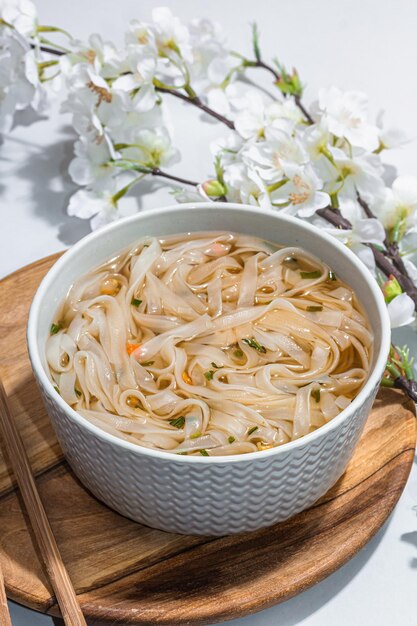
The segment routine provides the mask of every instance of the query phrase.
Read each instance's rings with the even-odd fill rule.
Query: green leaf
[[[262,345],[258,343],[255,339],[251,338],[252,339],[246,339],[246,338],[242,340],[242,341],[252,348],[263,354],[267,353],[267,349]]]
[[[261,56],[259,42],[259,32],[258,27],[256,22],[255,21],[252,25],[252,43],[254,55],[256,60],[259,61],[261,60]]]
[[[235,437],[231,436],[229,436],[228,439],[229,444],[231,444],[235,441]]]
[[[214,372],[211,369],[210,371],[204,372],[204,374],[205,378],[209,381],[213,379]]]
[[[395,384],[393,380],[389,378],[385,377],[383,377],[381,381],[381,386],[386,387],[394,387]]]
[[[320,402],[321,392],[319,388],[315,388],[317,389],[313,389],[311,393],[312,397],[314,398],[317,403]]]
[[[201,455],[204,456],[209,456],[208,452],[205,449],[201,449],[200,452]]]
[[[301,278],[304,279],[309,279],[320,278],[322,275],[320,270],[314,270],[316,271],[311,271],[309,272],[305,271],[301,271],[300,274]]]
[[[139,307],[142,302],[142,300],[137,298],[133,297],[131,301],[131,305],[136,306],[134,307]]]
[[[218,154],[215,158],[214,166],[217,179],[221,185],[223,185],[226,190],[226,186],[224,180],[224,170],[221,164],[221,159],[219,155]]]
[[[56,323],[58,324],[52,323],[50,329],[50,334],[52,335],[56,334],[62,329],[62,325],[61,322]]]
[[[168,421],[174,427],[179,429],[183,428],[183,427],[185,423],[185,418],[184,416],[180,416],[176,418]]]
[[[257,426],[253,426],[255,427],[250,428],[248,431],[247,435],[249,436],[255,432],[259,427]]]

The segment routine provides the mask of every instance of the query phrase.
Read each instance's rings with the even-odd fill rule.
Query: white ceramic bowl
[[[254,530],[286,519],[310,506],[330,488],[343,473],[355,447],[373,402],[386,363],[390,342],[390,326],[385,304],[380,290],[368,271],[354,255],[334,238],[297,219],[240,205],[217,203],[184,204],[142,213],[111,225],[82,239],[59,259],[44,278],[33,300],[28,325],[28,347],[34,373],[63,451],[77,476],[97,498],[124,515],[146,525],[168,531],[189,534],[222,535]],[[202,230],[229,230],[252,235],[281,244],[303,247],[330,265],[337,275],[354,289],[366,311],[374,334],[373,363],[369,379],[352,403],[328,424],[300,439],[270,450],[236,456],[214,457],[180,456],[140,447],[110,435],[88,422],[67,405],[54,389],[46,374],[45,346],[53,316],[73,281],[143,235],[162,235]]]

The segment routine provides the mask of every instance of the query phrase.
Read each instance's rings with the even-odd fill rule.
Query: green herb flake
[[[264,354],[268,351],[267,350],[264,346],[260,344],[254,339],[246,339],[246,338],[242,340],[242,341],[252,348],[263,354]]]
[[[59,388],[57,387],[59,386],[54,386],[55,391],[60,395],[61,395],[60,392]]]
[[[304,279],[312,279],[319,278],[323,275],[322,274],[320,270],[314,270],[316,271],[311,271],[309,272],[305,271],[301,271],[300,274],[301,278]]]
[[[312,396],[318,404],[320,401],[321,393],[320,389],[316,388],[317,389],[312,390],[311,394]]]
[[[142,302],[142,300],[133,297],[131,301],[131,305],[137,307],[139,307]]]
[[[229,444],[231,444],[235,441],[235,437],[231,436],[229,436],[228,439]]]
[[[233,355],[234,357],[239,359],[243,357],[244,356],[244,352],[239,348],[238,348],[233,351]]]
[[[207,456],[207,457],[209,456],[208,452],[204,449],[200,449],[200,454],[203,456]]]
[[[144,243],[143,248],[148,248],[149,246],[149,244],[145,244]]]
[[[311,312],[316,312],[323,311],[323,306],[321,305],[312,305],[306,307],[306,311]]]
[[[210,370],[211,371],[204,372],[204,374],[205,378],[209,381],[213,379],[214,371]]]
[[[75,394],[79,397],[83,394],[82,393],[79,389],[75,388],[74,389]]]
[[[53,335],[58,333],[62,328],[62,324],[60,322],[56,323],[58,324],[52,323],[50,329],[50,334]]]
[[[141,363],[141,364],[143,367],[147,367],[151,366],[156,362],[154,361],[149,361],[145,362]]]
[[[201,431],[198,431],[190,435],[190,439],[195,439],[201,436]]]
[[[248,436],[252,435],[256,430],[258,430],[259,427],[257,426],[255,426],[249,429],[247,435],[248,433]]]
[[[328,273],[328,280],[335,281],[337,280],[336,274],[332,271],[330,270]]]
[[[174,427],[179,429],[183,428],[183,427],[185,423],[185,418],[184,416],[180,416],[176,418],[168,421]]]
[[[220,366],[215,363],[216,362],[211,362],[212,367],[216,369],[220,369],[224,367],[222,366]]]
[[[186,455],[189,453],[186,451],[180,451],[182,452],[178,452],[175,454],[180,455]]]

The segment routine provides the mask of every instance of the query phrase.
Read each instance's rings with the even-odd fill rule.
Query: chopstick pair
[[[3,437],[6,450],[24,502],[39,549],[42,558],[56,596],[64,622],[68,626],[87,626],[72,584],[64,564],[38,491],[31,469],[28,457],[21,437],[11,413],[8,399],[3,384],[0,378],[0,433]],[[8,610],[3,577],[0,567],[0,626],[12,626]]]

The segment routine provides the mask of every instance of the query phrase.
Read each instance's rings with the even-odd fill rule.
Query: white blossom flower
[[[71,78],[71,68],[76,67],[79,71],[79,66],[90,69],[90,71],[105,78],[112,78],[118,71],[122,71],[124,58],[123,53],[119,52],[111,42],[105,41],[97,34],[92,34],[86,43],[78,40],[71,40],[69,44],[71,52],[61,57],[60,60],[62,72],[69,78]]]
[[[390,149],[399,147],[410,141],[409,137],[400,129],[392,127],[384,128],[383,121],[385,111],[381,110],[378,115],[376,121],[379,132],[379,150],[384,149]]]
[[[167,7],[159,7],[152,10],[152,28],[156,36],[155,38],[159,51],[173,50],[176,46],[180,51],[183,58],[189,61],[193,61],[190,52],[190,34],[185,24],[182,23],[180,19],[172,14],[171,10]]]
[[[0,133],[9,132],[12,126],[15,111],[24,109],[29,106],[40,112],[45,108],[46,100],[44,89],[39,80],[36,61],[36,52],[32,50],[24,37],[14,29],[4,26],[0,26]]]
[[[109,144],[110,141],[105,134],[102,141],[98,142],[91,142],[84,135],[75,143],[74,150],[76,156],[71,162],[69,166],[69,172],[73,181],[82,186],[93,185],[99,183],[107,183],[109,178],[115,175],[115,167],[110,162],[112,156]]]
[[[228,200],[236,202],[240,202],[267,209],[271,209],[271,204],[265,184],[256,172],[247,168],[242,162],[238,162],[228,165],[224,170],[224,178],[228,192]]]
[[[417,227],[417,178],[413,176],[399,176],[393,183],[391,189],[385,188],[385,196],[383,201],[373,209],[377,212],[385,227],[390,230],[402,222],[403,231],[408,230],[416,231]]]
[[[132,145],[119,150],[123,158],[137,163],[142,166],[152,168],[163,166],[167,166],[175,164],[180,159],[179,151],[174,148],[168,135],[163,129],[158,129],[158,133],[152,130],[143,130],[138,133]]]
[[[14,27],[18,33],[25,37],[32,37],[36,35],[37,25],[37,11],[34,3],[29,0],[16,0],[14,1],[5,3],[0,12],[3,20]]]
[[[378,128],[374,125],[368,124],[368,101],[365,95],[359,92],[350,91],[346,93],[335,87],[319,90],[318,106],[320,113],[324,116],[330,132],[337,137],[344,138],[353,146],[359,147],[369,151],[377,149],[379,145],[378,132]]]
[[[303,146],[296,138],[291,136],[283,130],[270,127],[265,130],[265,140],[254,143],[249,143],[247,147],[242,150],[242,158],[251,167],[255,167],[262,179],[270,184],[275,183],[283,178],[285,171],[292,166],[297,166],[305,164],[308,159],[307,154]]]
[[[417,286],[417,267],[414,262],[409,259],[405,258],[406,259],[403,259],[407,272],[409,276],[415,285]]]
[[[69,216],[74,216],[84,219],[90,219],[90,223],[93,230],[99,229],[106,224],[119,219],[123,214],[120,207],[121,198],[128,190],[130,185],[135,179],[135,174],[131,173],[123,172],[119,177],[110,179],[106,185],[99,189],[94,190],[90,188],[80,189],[71,196],[67,211]]]
[[[379,156],[375,154],[370,154],[360,150],[352,150],[352,156],[348,156],[344,151],[339,148],[331,148],[331,153],[335,163],[335,176],[333,182],[328,185],[327,190],[331,193],[337,192],[341,197],[355,199],[358,191],[365,201],[373,202],[377,199],[383,197],[385,186],[382,176],[383,170]]]
[[[392,301],[388,303],[387,308],[392,328],[395,328],[411,324],[415,319],[415,308],[413,300],[405,293],[402,293],[395,297]]]
[[[385,238],[385,231],[380,221],[375,218],[358,218],[353,223],[351,229],[342,229],[330,228],[325,230],[352,250],[368,268],[375,275],[376,268],[374,256],[371,249],[366,244],[373,244],[379,246],[383,245]]]
[[[157,98],[153,81],[156,69],[156,58],[149,54],[148,49],[143,46],[138,46],[129,52],[126,66],[129,68],[112,83],[112,89],[115,91],[121,91],[129,93],[133,104],[133,108],[139,112],[151,110],[155,105]]]
[[[236,114],[235,123],[236,130],[245,140],[264,138],[267,128],[272,127],[286,131],[291,134],[296,121],[293,115],[294,111],[294,104],[289,105],[285,103],[275,102],[271,104],[266,104],[265,101],[258,92],[248,91],[245,96],[239,102],[236,98],[234,105],[241,110]],[[297,117],[300,121],[300,115],[298,111]]]
[[[227,77],[230,71],[239,64],[238,60],[230,55],[228,50],[224,47],[224,36],[219,25],[207,19],[200,19],[196,20],[192,20],[188,27],[189,31],[189,41],[192,51],[192,63],[187,65],[193,89],[201,96],[214,86],[220,86]]]
[[[324,183],[334,180],[336,172],[333,156],[331,150],[333,137],[329,131],[325,120],[321,118],[318,123],[308,126],[303,132],[301,138],[302,143],[317,174],[322,179]]]
[[[330,198],[328,193],[322,191],[323,185],[321,180],[314,171],[310,164],[306,166],[295,166],[287,167],[285,172],[288,178],[288,182],[276,189],[270,191],[270,197],[273,205],[279,208],[285,212],[305,218],[312,217],[317,210],[324,208],[330,204]]]

